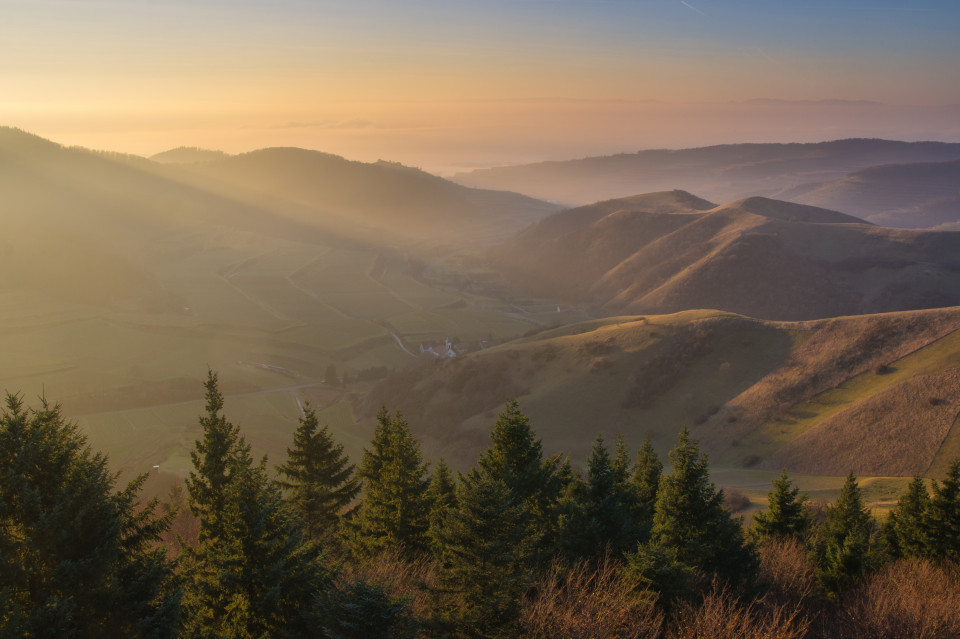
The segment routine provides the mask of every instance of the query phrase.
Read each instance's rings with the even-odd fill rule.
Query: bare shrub
[[[816,594],[816,580],[814,567],[810,561],[805,546],[800,540],[793,538],[784,538],[780,539],[768,539],[757,548],[760,559],[759,583],[766,587],[771,597],[781,602],[792,601],[798,603],[810,600]]]
[[[663,616],[656,610],[655,596],[645,591],[638,591],[632,581],[622,578],[617,563],[606,559],[595,569],[587,563],[581,563],[562,573],[556,570],[544,577],[533,590],[533,594],[525,604],[521,617],[522,637],[529,639],[654,639],[662,636]]]
[[[354,582],[363,582],[383,586],[390,595],[408,600],[410,610],[417,619],[426,620],[432,618],[436,602],[433,593],[439,586],[438,566],[431,558],[422,556],[412,560],[403,559],[397,550],[388,550],[368,560],[347,563],[338,577],[338,582],[348,584]]]
[[[668,635],[671,639],[801,639],[806,637],[810,622],[799,606],[787,604],[777,604],[757,599],[744,604],[731,590],[716,585],[700,604],[684,603],[674,613],[671,631]]]
[[[939,566],[923,560],[909,559],[890,564],[844,601],[831,628],[826,634],[829,639],[851,639],[865,637],[874,639],[954,639],[960,636],[960,576],[954,566]]]
[[[741,462],[741,466],[745,468],[749,468],[754,466],[761,461],[761,457],[757,455],[753,454],[744,457]]]

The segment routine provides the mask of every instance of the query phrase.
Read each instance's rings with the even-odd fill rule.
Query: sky
[[[146,155],[181,146],[197,146],[235,153],[271,146],[307,147],[367,161],[385,158],[444,174],[476,167],[632,151],[752,141],[815,141],[853,136],[960,141],[960,3],[953,1],[837,0],[309,0],[0,0],[0,125],[15,126],[64,144]]]

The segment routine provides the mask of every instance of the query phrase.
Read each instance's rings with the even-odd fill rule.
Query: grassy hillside
[[[42,395],[63,403],[66,414],[78,418],[96,448],[108,452],[113,466],[129,475],[156,466],[180,473],[197,433],[203,380],[209,367],[220,373],[228,414],[245,428],[257,454],[267,452],[278,462],[295,427],[300,403],[311,400],[356,455],[368,433],[355,423],[351,400],[372,384],[366,380],[331,389],[323,382],[328,365],[355,380],[362,371],[400,368],[417,359],[421,341],[451,339],[474,348],[482,340],[501,340],[518,336],[543,322],[541,310],[555,305],[457,291],[421,277],[431,263],[387,230],[372,230],[352,219],[278,197],[206,181],[180,167],[137,158],[64,147],[15,129],[0,129],[0,264],[5,276],[0,286],[0,386],[33,402]],[[508,194],[478,193],[473,212],[494,206],[498,197],[529,202]],[[466,221],[475,229],[502,232],[500,223],[479,216]],[[432,183],[431,176],[392,166],[386,169]],[[452,192],[477,192],[450,184]],[[372,193],[380,189],[375,180],[366,185]],[[409,219],[396,222],[410,229]]]
[[[960,304],[960,276],[955,255],[960,254],[960,235],[954,232],[908,231],[877,227],[835,211],[754,196],[704,210],[707,203],[681,191],[612,201],[562,212],[524,231],[492,255],[492,261],[506,271],[510,281],[527,290],[559,296],[595,307],[599,313],[667,313],[692,308],[717,308],[762,318],[792,320],[947,306]],[[649,206],[649,199],[656,204],[671,203],[673,208]]]
[[[646,150],[633,153],[476,170],[454,176],[455,181],[469,186],[509,190],[573,206],[640,193],[682,188],[715,201],[726,201],[752,195],[770,196],[784,189],[803,184],[844,178],[850,173],[877,165],[899,163],[936,162],[960,159],[960,145],[928,142],[911,143],[868,139],[852,139],[808,144],[736,144],[677,150]]]
[[[960,161],[888,165],[869,168],[835,180],[792,187],[779,192],[776,197],[787,200],[845,211],[880,225],[907,228],[927,228],[960,222]]]
[[[443,453],[459,464],[468,464],[488,445],[487,433],[505,397],[517,397],[550,452],[565,451],[579,464],[598,432],[610,438],[620,432],[634,449],[649,435],[662,455],[669,451],[681,426],[690,426],[727,484],[765,492],[770,477],[782,468],[800,476],[841,478],[850,471],[864,477],[940,476],[944,457],[956,455],[960,429],[954,426],[960,409],[960,308],[797,322],[767,322],[715,311],[690,311],[672,315],[609,318],[548,330],[454,360],[440,361],[419,370],[391,376],[374,389],[364,411],[368,416],[383,404],[401,409],[433,455]],[[887,485],[895,494],[903,482],[898,479]]]

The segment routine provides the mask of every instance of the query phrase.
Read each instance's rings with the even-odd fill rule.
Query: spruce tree
[[[274,637],[305,638],[314,636],[316,626],[324,616],[321,596],[330,586],[330,576],[322,565],[319,547],[303,539],[300,522],[282,498],[279,487],[267,477],[265,459],[257,466],[250,465],[246,459],[240,459],[234,469],[233,480],[227,489],[222,531],[218,538],[202,541],[197,548],[188,550],[183,564],[187,589],[184,605],[183,637],[202,639],[243,639],[249,637]]]
[[[280,486],[288,491],[290,501],[300,516],[307,536],[313,539],[326,538],[335,528],[341,512],[360,492],[360,480],[354,476],[354,468],[344,453],[343,445],[334,441],[327,426],[320,428],[315,411],[307,404],[294,435],[294,447],[287,449],[288,460],[285,464],[277,467]]]
[[[636,546],[632,511],[633,496],[623,479],[625,474],[610,457],[604,445],[602,436],[598,436],[588,462],[586,479],[577,483],[573,493],[573,503],[569,513],[564,519],[561,546],[567,556],[574,560],[587,559],[598,561],[608,551],[616,558]]]
[[[382,408],[377,417],[378,422],[370,448],[365,450],[358,475],[363,482],[363,496],[355,516],[349,523],[348,536],[353,553],[363,556],[370,556],[388,548],[402,549],[409,556],[429,549],[428,535],[430,507],[427,492],[430,483],[419,445],[399,411],[393,418]]]
[[[539,559],[551,557],[557,544],[556,535],[557,503],[563,488],[560,476],[560,455],[543,460],[542,445],[530,426],[529,419],[521,410],[516,400],[509,400],[499,415],[491,432],[492,446],[478,459],[478,467],[493,478],[499,479],[514,492],[523,503],[528,517],[529,536],[541,538],[541,546],[538,551]]]
[[[707,456],[700,454],[697,443],[690,438],[688,429],[684,428],[679,435],[677,446],[670,452],[671,473],[661,478],[655,508],[651,540],[653,545],[675,553],[676,559],[682,564],[715,574],[726,580],[737,582],[754,576],[759,565],[754,549],[745,540],[740,521],[734,519],[723,507],[723,493],[709,479]]]
[[[186,481],[191,512],[200,519],[199,538],[201,542],[221,537],[224,525],[223,516],[226,506],[226,493],[233,479],[233,475],[237,467],[236,459],[243,458],[249,460],[249,447],[240,436],[239,427],[231,423],[221,414],[223,399],[218,387],[218,376],[209,370],[205,385],[206,414],[200,417],[199,422],[204,436],[195,442],[195,449],[190,453],[193,466]]]
[[[890,553],[896,557],[920,557],[926,555],[929,549],[928,535],[926,527],[929,514],[930,500],[925,481],[922,477],[915,477],[911,482],[906,493],[898,500],[897,505],[890,513],[884,523],[883,530]]]
[[[825,522],[817,532],[813,547],[813,555],[817,568],[817,581],[821,591],[834,598],[873,567],[872,539],[875,528],[875,523],[868,509],[863,503],[862,493],[852,471],[848,476],[835,503],[827,509]]]
[[[79,639],[106,637],[161,638],[176,636],[180,594],[172,585],[172,567],[157,542],[169,524],[170,517],[155,517],[155,499],[141,509],[138,496],[146,476],[142,476],[115,493],[116,475],[108,470],[106,457],[92,452],[76,425],[65,420],[59,406],[49,406],[44,400],[39,409],[26,409],[18,396],[6,395],[6,407],[0,415],[0,637],[73,637]]]
[[[754,538],[758,541],[774,538],[794,537],[803,539],[812,525],[812,516],[808,507],[806,495],[801,495],[799,488],[793,486],[785,470],[781,474],[773,483],[774,488],[768,495],[768,509],[754,515],[754,524],[751,532]]]
[[[444,534],[445,581],[449,589],[462,595],[454,615],[470,636],[492,638],[496,637],[511,638],[517,636],[516,624],[520,613],[521,597],[528,583],[528,567],[532,551],[539,540],[530,536],[529,520],[525,505],[515,490],[485,468],[476,468],[459,480],[456,495],[456,509],[448,519]]]
[[[637,455],[637,459],[633,472],[632,481],[636,501],[633,510],[635,530],[638,538],[643,540],[648,539],[653,523],[654,510],[663,469],[663,465],[652,444],[649,434],[645,439]]]
[[[194,465],[187,483],[191,507],[200,520],[198,546],[183,548],[184,602],[181,636],[194,639],[265,637],[311,637],[320,612],[317,606],[318,596],[330,580],[321,566],[319,548],[303,539],[300,521],[282,498],[279,487],[266,476],[266,458],[258,465],[253,465],[249,447],[239,433],[239,429],[220,414],[223,404],[215,373],[210,372],[206,384],[207,412],[199,420],[205,434],[192,453]]]
[[[960,561],[960,457],[950,464],[946,478],[941,482],[933,482],[930,502],[925,520],[928,537],[928,553],[932,558]]]
[[[435,466],[427,494],[428,500],[430,506],[428,534],[430,549],[437,557],[442,554],[444,539],[444,532],[448,516],[456,505],[456,485],[445,461],[441,458]]]

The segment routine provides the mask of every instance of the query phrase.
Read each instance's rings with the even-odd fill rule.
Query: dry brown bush
[[[773,603],[757,599],[744,604],[730,589],[716,585],[700,604],[684,603],[675,612],[668,637],[672,639],[802,639],[806,637],[811,623],[799,605]]]
[[[816,579],[814,566],[810,561],[804,544],[795,538],[783,538],[781,539],[770,539],[759,545],[760,567],[758,582],[768,590],[770,597],[779,602],[791,601],[799,604],[810,600],[816,594]]]
[[[909,559],[898,561],[886,567],[844,601],[829,629],[823,633],[826,639],[858,639],[866,637],[873,639],[955,639],[960,636],[960,577],[955,566],[936,565],[924,560]]]
[[[439,584],[439,570],[435,561],[428,557],[421,557],[411,560],[403,559],[398,551],[389,550],[364,561],[348,562],[339,575],[339,580],[345,583],[360,581],[383,585],[391,595],[410,600],[410,610],[418,620],[428,620],[432,618],[435,607],[435,591]]]
[[[596,570],[587,563],[582,563],[563,573],[556,570],[544,577],[537,585],[524,607],[521,618],[522,636],[526,639],[654,639],[662,636],[663,616],[656,609],[654,595],[636,589],[632,582],[621,577],[616,563],[605,559]]]

